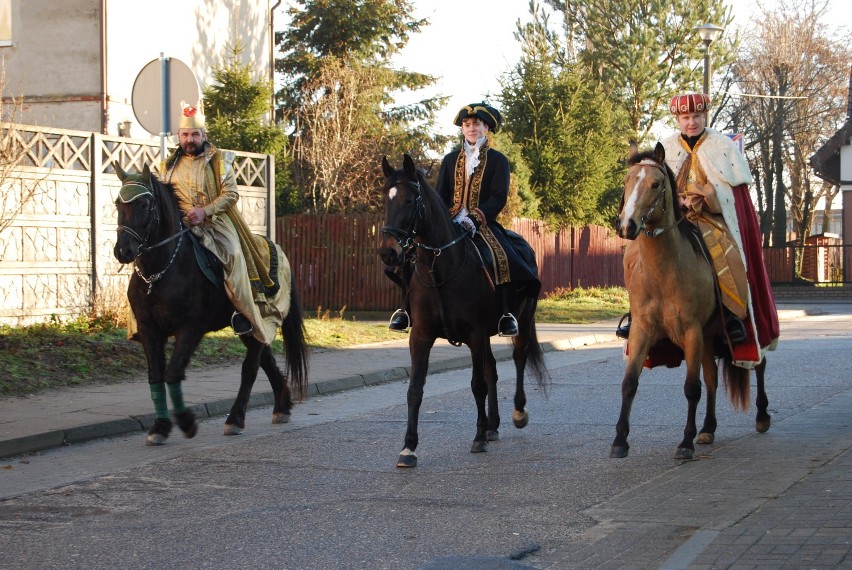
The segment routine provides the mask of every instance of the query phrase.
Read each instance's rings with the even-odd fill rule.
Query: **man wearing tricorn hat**
[[[263,319],[279,309],[285,315],[289,306],[289,298],[279,302],[280,285],[269,274],[268,256],[271,249],[259,236],[253,236],[235,206],[239,198],[233,164],[233,154],[219,151],[207,140],[204,119],[200,106],[190,106],[182,103],[183,108],[178,131],[178,146],[159,167],[159,174],[164,182],[172,184],[180,208],[184,214],[183,222],[192,227],[192,232],[204,246],[216,256],[224,270],[225,289],[236,310],[232,317],[232,325],[237,335],[251,334],[265,344],[270,344],[277,330],[274,323]],[[288,305],[266,307],[262,315],[257,302]]]
[[[489,248],[496,288],[501,298],[503,314],[498,323],[498,335],[503,336],[514,336],[518,334],[518,323],[512,311],[516,294],[536,298],[541,286],[537,276],[537,269],[525,260],[518,251],[511,235],[498,223],[497,217],[506,205],[509,192],[510,170],[508,158],[492,147],[491,134],[499,129],[502,119],[498,109],[483,102],[462,106],[454,120],[454,125],[461,127],[463,137],[462,146],[446,155],[442,162],[435,190],[447,206],[454,221],[479,237]]]

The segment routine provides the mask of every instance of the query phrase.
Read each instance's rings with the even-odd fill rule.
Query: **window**
[[[12,46],[12,31],[11,6],[12,0],[0,0],[0,46]]]

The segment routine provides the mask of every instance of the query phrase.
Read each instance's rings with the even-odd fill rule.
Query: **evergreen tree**
[[[646,141],[653,126],[668,115],[668,102],[673,94],[681,90],[703,91],[703,46],[695,31],[695,27],[711,22],[727,28],[724,38],[711,44],[711,59],[719,69],[732,63],[738,38],[734,30],[729,27],[734,18],[724,0],[708,0],[701,2],[685,0],[544,0],[563,17],[563,39],[551,34],[548,39],[557,44],[552,48],[571,63],[577,61],[589,70],[590,74],[626,113],[631,137],[638,142]]]
[[[445,102],[445,97],[427,98],[413,105],[396,106],[392,94],[405,90],[415,91],[435,82],[434,77],[411,71],[394,69],[389,61],[427,21],[411,19],[412,4],[406,0],[295,0],[288,11],[291,18],[290,26],[275,38],[283,57],[276,60],[276,69],[284,75],[285,85],[277,94],[279,118],[291,134],[293,161],[293,181],[302,189],[304,206],[314,211],[347,211],[378,208],[375,189],[379,184],[381,155],[399,156],[405,151],[417,158],[442,148],[447,139],[430,135],[435,113]]]
[[[623,124],[611,100],[584,72],[579,65],[560,65],[558,56],[550,49],[544,26],[533,23],[520,30],[518,36],[523,42],[522,58],[514,70],[503,81],[502,99],[506,131],[521,148],[521,153],[529,170],[530,187],[538,202],[537,213],[551,224],[585,225],[590,223],[607,224],[617,205],[617,190],[622,172],[620,161],[627,148],[627,137],[621,135]]]
[[[275,159],[276,174],[275,179],[276,213],[281,214],[289,211],[292,198],[292,189],[289,180],[289,158],[286,135],[280,127],[269,125],[265,117],[268,112],[273,90],[270,81],[255,80],[253,66],[239,62],[239,56],[243,49],[238,45],[228,47],[224,62],[213,67],[212,74],[215,82],[203,90],[204,104],[208,136],[217,147],[248,152],[273,155]]]

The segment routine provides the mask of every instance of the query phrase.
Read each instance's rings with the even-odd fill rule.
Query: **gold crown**
[[[202,105],[200,101],[195,106],[189,105],[184,101],[181,101],[181,105],[182,111],[179,124],[179,128],[184,129],[205,129],[205,118],[202,109]]]

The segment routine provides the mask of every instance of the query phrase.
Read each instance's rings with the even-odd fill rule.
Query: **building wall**
[[[76,0],[60,2],[53,0],[12,1],[11,23],[12,45],[0,47],[0,56],[4,61],[6,80],[4,96],[24,96],[24,106],[20,114],[12,119],[18,122],[42,126],[58,126],[99,130],[102,93],[100,61],[100,0]]]
[[[147,0],[141,3],[122,0],[16,0],[12,2],[12,46],[0,46],[0,56],[5,62],[6,84],[5,96],[24,96],[22,113],[12,119],[17,123],[118,135],[119,122],[130,121],[130,137],[144,140],[157,139],[138,125],[131,105],[134,80],[145,65],[162,54],[182,61],[194,72],[199,84],[199,91],[212,83],[212,67],[225,61],[228,45],[241,47],[240,61],[254,66],[258,79],[268,79],[270,66],[270,0]]]
[[[107,80],[109,95],[108,134],[118,134],[118,124],[123,121],[131,121],[130,137],[144,139],[153,137],[139,125],[131,106],[134,81],[144,66],[162,55],[180,60],[192,70],[199,83],[199,93],[213,82],[212,67],[224,63],[229,48],[238,45],[243,49],[238,59],[253,66],[258,80],[268,80],[270,65],[270,38],[269,34],[270,4],[269,0],[147,0],[143,2],[129,2],[125,0],[106,0],[108,53],[107,62]]]

